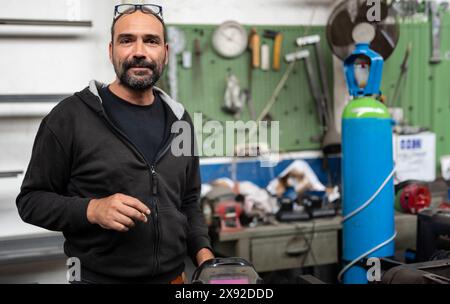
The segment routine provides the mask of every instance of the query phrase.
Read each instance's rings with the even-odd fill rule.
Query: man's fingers
[[[123,194],[122,201],[123,203],[131,207],[132,207],[140,212],[146,214],[144,215],[148,215],[150,214],[150,210],[147,206],[137,199],[130,196],[124,195]]]
[[[114,217],[115,222],[117,222],[129,228],[131,228],[135,226],[135,224],[132,219],[120,213],[117,213]]]
[[[118,208],[118,211],[122,214],[132,219],[144,222],[147,222],[147,217],[141,212],[136,210],[136,209],[125,204],[122,205],[122,206]]]
[[[110,229],[115,230],[121,232],[128,232],[129,230],[129,228],[124,225],[117,222],[113,222],[110,228]]]

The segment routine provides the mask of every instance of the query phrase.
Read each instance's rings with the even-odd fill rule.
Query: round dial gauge
[[[218,54],[224,57],[228,58],[232,58],[236,57],[240,55],[246,50],[248,43],[248,36],[246,31],[243,26],[236,22],[232,21],[227,21],[219,26],[214,32],[212,38],[212,43],[213,47]]]

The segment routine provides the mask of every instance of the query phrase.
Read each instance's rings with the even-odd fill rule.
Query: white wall
[[[93,27],[89,29],[74,30],[82,33],[81,37],[61,38],[39,38],[32,35],[11,37],[11,33],[23,32],[24,26],[0,25],[0,94],[34,94],[57,93],[67,94],[81,89],[87,86],[88,80],[94,78],[112,80],[113,72],[108,60],[107,46],[109,39],[108,33],[112,15],[112,0],[93,0],[26,0],[16,1],[0,0],[0,18],[61,19],[93,20]],[[36,27],[25,27],[31,35],[34,30],[44,34],[53,32],[67,33],[75,31],[64,27],[43,29]]]
[[[227,20],[235,20],[241,23],[246,24],[301,25],[299,24],[325,24],[332,6],[338,0],[217,0],[192,0],[188,1],[170,0],[163,1],[156,0],[152,2],[164,6],[164,14],[165,20],[169,23],[175,23],[218,24]]]
[[[105,81],[113,81],[114,73],[108,58],[107,47],[109,40],[109,31],[114,5],[121,2],[112,0],[24,0],[20,1],[0,0],[0,18],[63,19],[93,20],[93,28],[81,30],[82,36],[74,38],[11,37],[11,34],[23,30],[23,26],[14,26],[0,25],[0,94],[35,94],[56,93],[67,94],[81,89],[86,86],[88,81],[93,78]],[[235,20],[245,24],[277,24],[282,25],[317,24],[325,24],[332,5],[337,0],[192,0],[188,1],[174,0],[157,0],[153,2],[164,6],[164,16],[167,23],[182,24],[218,24],[226,20]],[[46,28],[28,27],[28,32],[45,32]],[[66,28],[59,28],[59,32],[71,32]]]

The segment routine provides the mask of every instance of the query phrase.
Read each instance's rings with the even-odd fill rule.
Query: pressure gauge
[[[234,21],[227,21],[222,24],[214,31],[212,39],[212,43],[213,47],[218,54],[226,58],[232,58],[236,57],[240,55],[246,50],[248,43],[248,36],[246,31],[243,26],[238,23]]]

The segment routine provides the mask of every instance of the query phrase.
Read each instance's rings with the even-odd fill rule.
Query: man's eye
[[[123,39],[119,41],[121,42],[120,43],[124,44],[129,43],[132,41],[129,39]]]
[[[154,44],[158,44],[159,43],[158,39],[149,39],[145,41],[147,42],[146,43]]]

